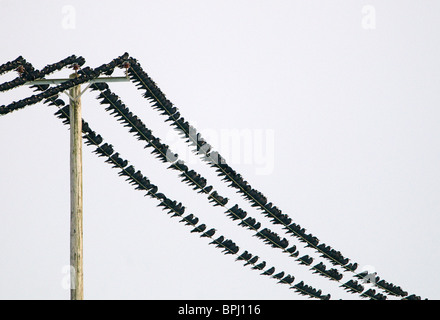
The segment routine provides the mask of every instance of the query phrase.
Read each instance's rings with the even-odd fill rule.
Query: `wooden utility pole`
[[[70,94],[70,175],[71,197],[71,213],[70,236],[70,262],[71,300],[83,300],[84,296],[83,289],[83,191],[82,168],[82,127],[81,104],[81,91],[80,84],[70,89],[69,96]],[[75,72],[69,78],[74,78],[78,76]]]
[[[88,85],[82,92],[80,85],[70,88],[68,94],[70,101],[70,194],[71,203],[70,222],[70,300],[84,300],[83,271],[83,191],[82,168],[82,126],[81,103],[81,95],[94,83],[121,82],[126,82],[130,81],[128,74],[129,63],[125,62],[123,66],[126,70],[124,77],[100,77],[92,79],[88,81]],[[79,76],[76,72],[69,76],[69,79],[62,78],[56,79],[37,79],[32,81],[26,82],[26,85],[44,85],[61,84]],[[73,69],[76,71],[80,68],[78,65],[73,65]]]

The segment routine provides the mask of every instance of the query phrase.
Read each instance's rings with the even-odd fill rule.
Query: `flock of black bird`
[[[149,100],[153,108],[159,110],[161,114],[167,116],[166,122],[180,131],[186,142],[195,147],[193,151],[197,154],[212,167],[215,169],[218,174],[229,186],[237,189],[237,192],[250,202],[252,206],[259,209],[275,224],[281,224],[287,232],[298,238],[301,242],[305,242],[307,246],[313,248],[323,257],[330,261],[332,264],[341,266],[347,271],[355,272],[358,263],[349,263],[349,259],[343,256],[341,252],[336,250],[325,244],[319,244],[319,240],[315,235],[305,233],[305,229],[297,224],[291,223],[292,219],[270,202],[267,199],[261,192],[251,187],[249,183],[243,179],[243,177],[227,164],[225,159],[217,152],[212,150],[211,146],[202,138],[200,133],[184,119],[179,111],[165,96],[155,83],[142,68],[135,58],[129,58],[130,66],[129,74],[132,80],[143,93],[145,98]],[[376,283],[377,286],[384,290],[389,294],[401,297],[405,297],[405,292],[399,287],[383,280],[381,284]]]
[[[60,108],[55,115],[62,120],[64,124],[70,124],[69,108],[59,96],[61,92],[100,76],[102,74],[111,75],[116,68],[126,68],[130,79],[150,102],[152,107],[167,117],[166,122],[178,129],[181,135],[194,149],[209,166],[213,167],[219,176],[266,216],[272,223],[281,225],[286,232],[316,251],[335,266],[339,265],[346,271],[352,272],[360,279],[365,279],[365,275],[356,273],[357,263],[352,263],[339,252],[319,241],[317,237],[311,234],[307,234],[305,229],[294,223],[290,217],[275,206],[260,192],[252,188],[248,182],[227,164],[225,159],[208,144],[195,129],[183,118],[178,110],[165,96],[136,60],[126,53],[110,62],[94,69],[88,67],[80,68],[86,61],[81,57],[71,56],[57,63],[49,65],[39,71],[34,69],[31,64],[21,57],[0,66],[0,74],[13,70],[17,71],[20,75],[15,79],[0,85],[0,91],[9,90],[34,80],[43,78],[49,74],[65,67],[72,67],[77,70],[78,76],[53,87],[46,85],[33,86],[38,93],[24,99],[0,107],[0,116],[42,101]],[[168,168],[180,171],[181,180],[200,193],[205,193],[214,206],[226,206],[229,199],[218,194],[211,185],[207,186],[206,179],[179,160],[177,154],[172,153],[168,146],[159,141],[136,115],[132,114],[119,98],[109,88],[105,83],[94,83],[91,88],[100,92],[98,98],[101,104],[107,105],[105,109],[113,115],[139,139],[147,143],[145,148],[152,148],[152,152],[161,162],[172,163]],[[183,216],[185,208],[182,204],[168,198],[162,193],[158,193],[158,188],[117,153],[111,144],[103,143],[103,138],[91,129],[83,119],[83,137],[87,145],[96,146],[94,152],[119,171],[119,175],[123,177],[138,190],[145,191],[150,196],[160,201],[159,205],[173,217],[179,216],[182,222],[192,227],[191,233],[199,233],[201,237],[213,238],[216,228],[208,229],[205,224],[198,224],[198,218],[191,214]],[[240,220],[240,225],[257,232],[255,236],[274,248],[279,248],[296,258],[300,264],[310,266],[314,259],[307,255],[297,258],[299,253],[294,245],[290,247],[287,239],[266,228],[259,231],[261,224],[236,205],[226,211],[227,216],[234,220]],[[377,277],[373,284],[388,294],[410,300],[420,300],[419,296],[411,295],[394,284],[381,280]],[[366,290],[356,281],[351,280],[341,285],[347,291],[375,300],[384,300],[386,296],[372,289]],[[325,300],[329,299],[331,295],[322,295],[321,291],[306,285],[302,281],[291,287],[298,293]],[[238,254],[240,248],[232,241],[221,236],[210,243],[223,250],[225,254]],[[312,271],[332,280],[339,281],[344,277],[335,269],[329,269],[321,262],[311,268]],[[252,265],[253,270],[263,270],[266,266],[266,261],[258,262],[259,258],[246,251],[235,260],[245,261],[245,265]],[[291,285],[294,280],[293,276],[287,275],[282,271],[275,274],[275,268],[271,267],[261,273],[267,275],[283,283]]]
[[[171,164],[168,168],[177,170],[181,172],[180,176],[184,182],[191,186],[195,190],[199,190],[199,193],[204,193],[208,194],[208,200],[215,206],[224,206],[228,203],[228,199],[218,194],[217,190],[212,191],[213,186],[207,186],[207,180],[195,171],[189,169],[182,160],[178,160],[178,155],[173,153],[166,144],[161,143],[159,138],[155,137],[150,129],[148,129],[142,121],[130,111],[117,95],[110,90],[107,84],[92,84],[91,89],[100,91],[98,98],[101,104],[107,105],[105,110],[109,112],[122,124],[139,140],[143,140],[146,144],[145,148],[153,148],[152,153],[158,157],[163,162],[170,162]],[[298,252],[295,252],[295,245],[287,250],[288,242],[286,238],[282,239],[275,233],[266,228],[262,232],[258,232],[256,236],[262,239],[268,244],[283,249],[294,257],[298,256]],[[251,230],[257,231],[262,224],[252,217],[245,218],[247,213],[236,205],[227,210],[227,216],[234,220],[240,219],[242,221],[238,224]],[[172,157],[167,156],[171,153]]]
[[[338,270],[334,268],[327,270],[325,265],[321,262],[312,267],[315,273],[318,273],[324,276],[329,278],[329,279],[338,281],[342,279],[343,277],[343,275],[337,271]]]
[[[107,84],[93,84],[92,89],[100,91],[98,98],[101,104],[109,105],[104,109],[115,116],[119,122],[129,129],[129,132],[133,133],[138,140],[143,140],[148,143],[144,148],[153,147],[152,153],[156,155],[162,162],[172,162],[169,168],[181,171],[182,181],[193,187],[201,193],[205,193],[209,194],[208,199],[215,206],[224,206],[228,203],[228,199],[219,195],[217,191],[212,191],[212,186],[206,187],[207,180],[195,171],[188,168],[182,160],[178,160],[178,155],[171,152],[168,146],[160,142],[159,138],[155,137],[139,118],[133,114],[117,95],[110,90]],[[251,217],[245,218],[247,213],[236,205],[227,210],[227,215],[234,220],[242,219],[239,225],[257,231],[256,236],[272,247],[283,249],[293,257],[297,257],[299,253],[296,249],[296,245],[287,249],[289,244],[286,238],[281,239],[279,235],[272,231],[266,228],[258,232],[258,230],[262,224]],[[335,274],[336,270],[326,271],[324,265],[324,270],[318,274],[320,275],[340,280],[341,276]],[[312,262],[301,258],[297,260],[304,265],[310,265]],[[172,153],[172,158],[166,155]],[[289,219],[286,223],[291,221]]]
[[[323,295],[321,290],[317,290],[314,288],[304,284],[303,281],[302,281],[292,287],[296,290],[295,291],[302,295],[307,295],[312,296],[318,298],[322,300],[329,300],[331,296],[330,294],[324,295]]]
[[[220,236],[215,239],[213,237],[217,231],[214,228],[208,229],[205,223],[199,223],[199,218],[191,214],[184,215],[185,208],[182,204],[170,199],[163,194],[158,192],[158,188],[153,184],[140,171],[135,169],[132,165],[128,165],[128,161],[121,158],[119,153],[115,151],[112,145],[103,141],[102,136],[91,130],[89,125],[83,121],[83,136],[87,144],[96,146],[94,152],[100,157],[106,158],[105,162],[111,164],[113,168],[119,169],[119,175],[125,177],[128,182],[135,187],[136,190],[147,191],[147,195],[160,201],[158,206],[163,208],[172,217],[181,217],[180,222],[192,227],[190,233],[199,233],[202,238],[206,237],[213,239],[210,243],[221,249],[224,254],[238,255],[239,247],[230,239],[225,239],[224,236]],[[243,265],[253,265],[252,270],[262,270],[266,264],[266,260],[256,265],[260,257],[254,256],[247,251],[245,251],[235,260],[247,262]],[[62,106],[55,114],[58,118],[62,119],[64,124],[69,124],[69,106]],[[272,277],[280,281],[277,282],[291,285],[294,280],[294,276],[288,275],[284,276],[284,270]],[[276,268],[271,267],[261,275],[271,275]],[[101,137],[97,141],[95,137]],[[320,298],[315,296],[310,296],[314,298]]]
[[[352,279],[341,285],[344,289],[351,293],[361,293],[364,291],[364,287],[355,280],[352,280]]]
[[[281,237],[276,233],[266,228],[264,228],[256,234],[256,236],[262,239],[270,245],[275,248],[279,247],[280,248],[285,249],[287,248],[289,244],[286,238],[281,239]]]
[[[95,145],[96,149],[94,151],[98,156],[106,158],[105,162],[111,164],[113,168],[120,169],[119,176],[125,176],[129,183],[135,186],[135,189],[147,191],[149,195],[161,201],[158,206],[163,207],[170,213],[173,213],[172,217],[178,216],[182,217],[185,208],[181,204],[171,200],[161,193],[158,193],[157,187],[150,182],[140,171],[136,171],[132,165],[128,166],[128,161],[121,158],[119,153],[115,152],[112,145],[107,143],[103,143],[103,139],[101,135],[92,130],[88,124],[83,119],[82,126],[84,136],[85,144],[90,145]],[[210,229],[206,232],[202,232],[207,228],[205,224],[197,225],[199,219],[190,213],[180,220],[186,224],[195,227],[190,231],[202,233],[201,237],[207,237],[211,238],[215,233],[215,229]],[[60,107],[60,109],[54,114],[63,121],[66,125],[70,123],[69,106],[64,103],[61,99],[49,99],[44,102]],[[224,254],[237,254],[239,250],[237,245],[232,241],[221,236],[211,242],[210,244],[215,244],[215,246],[223,249]],[[273,277],[281,281],[278,283],[284,283],[291,284],[294,278],[289,275],[280,279],[278,279],[279,275],[285,272],[281,272]],[[259,257],[254,257],[251,259],[246,259],[248,264],[254,265],[257,261]],[[252,268],[257,271],[265,261],[258,265]],[[216,199],[220,196],[215,195]],[[41,87],[37,89],[44,90]],[[193,178],[195,177],[190,173]],[[219,201],[222,201],[220,197]]]
[[[89,81],[98,77],[102,74],[106,74],[118,67],[128,58],[128,54],[125,54],[112,60],[110,63],[104,64],[94,69],[87,67],[81,70],[87,70],[87,72],[80,77],[73,78],[54,87],[42,86],[36,86],[37,90],[45,89],[41,93],[33,95],[30,97],[13,102],[8,105],[4,105],[0,106],[0,116],[23,108],[27,106],[35,104],[45,99],[47,99],[48,104],[63,103],[61,99],[58,99],[59,94],[64,91],[81,84]],[[14,83],[6,86],[4,89],[2,86],[0,91],[8,90],[17,87],[35,79],[44,77],[54,71],[58,70],[64,66],[71,65],[73,60],[73,65],[78,66],[82,63],[84,63],[84,59],[72,56],[61,61],[56,64],[50,65],[41,70],[46,70],[45,72],[33,70],[28,62],[23,67],[29,65],[30,71],[22,71],[20,67],[19,76],[15,79],[20,79],[23,77],[24,79],[19,81],[13,80],[7,83]],[[6,64],[13,64],[11,61]]]

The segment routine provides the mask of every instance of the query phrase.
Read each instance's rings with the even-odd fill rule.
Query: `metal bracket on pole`
[[[69,94],[68,90],[65,90],[64,93],[68,96],[71,101],[77,102],[79,99],[91,85],[91,83],[89,83],[86,88],[81,91],[76,97],[73,97],[73,96]]]

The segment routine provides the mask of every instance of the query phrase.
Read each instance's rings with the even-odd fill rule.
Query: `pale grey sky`
[[[0,25],[2,32],[0,65],[21,55],[39,69],[73,54],[84,56],[88,66],[95,67],[127,52],[138,61],[189,122],[194,125],[247,181],[309,232],[364,268],[374,268],[380,277],[424,298],[439,299],[440,277],[437,272],[439,261],[440,189],[439,148],[440,54],[439,1],[430,1],[138,1],[22,1],[0,0]],[[226,256],[155,206],[157,202],[134,190],[107,164],[84,145],[84,263],[85,299],[303,299],[299,294]],[[0,299],[69,299],[69,291],[63,286],[69,261],[69,129],[53,116],[56,108],[38,104],[0,118]],[[177,174],[158,161],[95,101],[96,93],[88,91],[82,99],[85,120],[169,197],[184,203],[188,211],[219,232],[276,267],[315,287],[337,299],[358,299],[275,249],[270,248],[225,217],[223,209],[212,207],[206,199],[175,179]],[[286,236],[226,185],[204,164],[185,150],[183,141],[162,121],[166,119],[150,108],[132,84],[122,83],[110,86],[141,119],[214,187],[272,230]],[[232,147],[226,141],[232,132],[248,135],[235,151],[244,152],[238,160],[227,157]],[[0,93],[0,105],[29,96],[32,91],[25,87]],[[320,258],[293,238],[285,236],[304,253]],[[12,79],[16,74],[0,75],[0,83]],[[66,70],[56,76],[69,75]]]

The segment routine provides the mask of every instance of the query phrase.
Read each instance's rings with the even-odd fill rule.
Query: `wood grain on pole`
[[[70,237],[70,254],[71,276],[71,300],[83,300],[83,209],[83,192],[82,169],[82,127],[81,104],[81,90],[79,85],[70,89],[70,155],[70,173],[71,195],[71,214]],[[70,78],[78,77],[77,74],[71,74]]]

